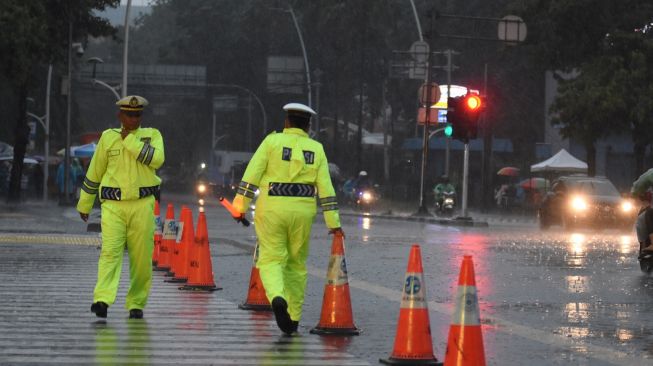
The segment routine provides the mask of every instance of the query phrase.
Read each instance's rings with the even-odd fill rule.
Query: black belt
[[[269,186],[268,196],[276,196],[299,197],[314,197],[316,193],[316,190],[314,186],[309,184],[291,183],[270,183]]]
[[[112,187],[101,187],[100,194],[100,199],[110,200],[121,201],[121,189]],[[156,185],[158,186],[142,187],[139,188],[139,199],[152,195],[154,195],[157,200],[160,194],[160,186]]]

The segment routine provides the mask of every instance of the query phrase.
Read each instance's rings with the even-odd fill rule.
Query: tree
[[[29,128],[27,124],[26,101],[33,78],[33,69],[41,63],[53,63],[61,61],[67,52],[69,22],[73,22],[76,34],[109,35],[112,30],[107,21],[93,15],[92,10],[118,6],[119,0],[71,0],[64,2],[54,0],[44,1],[36,1],[7,0],[0,3],[0,58],[1,72],[15,91],[18,105],[14,135],[14,156],[11,174],[9,192],[7,199],[10,202],[18,202],[20,198],[20,184],[23,167],[23,161],[28,141]]]
[[[626,105],[623,97],[623,84],[618,81],[624,78],[626,71],[621,68],[623,61],[619,56],[601,56],[581,66],[580,73],[577,77],[566,80],[558,77],[559,85],[559,94],[551,108],[551,111],[559,114],[554,118],[552,123],[562,125],[561,131],[562,137],[569,138],[574,137],[581,141],[587,151],[588,175],[593,176],[596,170],[596,148],[595,143],[600,139],[627,128]]]

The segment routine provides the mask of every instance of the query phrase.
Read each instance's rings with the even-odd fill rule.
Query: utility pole
[[[436,13],[434,9],[431,9],[428,14],[430,18],[430,28],[428,36],[428,55],[426,63],[426,70],[427,74],[426,89],[425,118],[423,130],[422,159],[421,172],[419,206],[418,211],[414,214],[419,216],[430,215],[426,206],[426,202],[425,198],[426,192],[425,187],[426,173],[426,169],[428,161],[428,141],[430,122],[431,109],[432,87],[431,83],[432,77],[431,67],[432,63],[432,52],[435,35],[434,29],[435,17]]]

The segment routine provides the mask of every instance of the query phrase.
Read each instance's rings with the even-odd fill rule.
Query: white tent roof
[[[563,148],[559,152],[550,158],[537,164],[531,165],[531,172],[562,172],[583,173],[587,173],[587,163],[584,162],[574,157]]]

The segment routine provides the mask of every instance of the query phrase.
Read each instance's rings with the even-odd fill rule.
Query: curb
[[[429,217],[387,215],[375,214],[369,214],[345,213],[341,212],[339,216],[359,217],[376,218],[381,219],[396,220],[418,222],[422,222],[449,226],[470,227],[489,227],[488,222],[484,221],[467,220],[459,219],[448,219]]]

